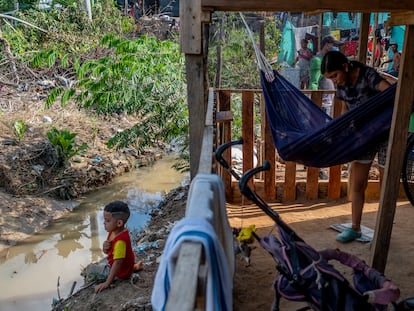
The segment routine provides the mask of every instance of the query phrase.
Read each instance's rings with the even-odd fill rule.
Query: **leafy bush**
[[[135,114],[138,122],[131,128],[119,133],[108,142],[108,146],[120,148],[133,145],[139,150],[146,146],[153,146],[158,140],[167,141],[171,139],[188,135],[188,114],[185,99],[184,63],[178,45],[170,41],[159,41],[153,37],[143,36],[134,40],[130,40],[114,35],[108,35],[103,38],[101,49],[110,49],[110,53],[99,59],[85,61],[77,71],[79,81],[74,87],[66,89],[62,88],[53,89],[47,100],[47,106],[52,105],[59,97],[63,106],[72,98],[82,107],[92,109],[101,114]]]
[[[217,69],[219,66],[218,59],[221,57],[222,64],[220,82],[221,80],[220,88],[253,89],[260,88],[259,74],[256,57],[251,40],[241,19],[238,13],[216,12],[213,16],[213,21],[210,39],[209,58],[209,79],[212,85],[218,73]],[[268,17],[263,19],[265,34],[264,38],[265,42],[266,55],[268,59],[272,59],[279,53],[281,37],[281,33],[278,27],[278,23],[274,17]],[[234,120],[232,123],[232,133],[233,137],[240,137],[242,129],[241,108],[242,106],[241,97],[233,93],[232,100],[232,109]],[[251,25],[259,20],[256,16],[249,26],[253,33],[254,39],[257,43],[259,40],[259,35]],[[257,98],[255,98],[256,114],[260,111]],[[255,116],[255,122],[256,126],[260,125],[258,116]],[[221,55],[217,54],[221,49]]]
[[[63,166],[67,164],[70,158],[74,156],[79,154],[89,146],[85,143],[81,144],[83,145],[78,146],[75,141],[76,133],[72,133],[68,130],[63,130],[59,131],[54,127],[47,133],[47,137],[49,141],[54,147],[56,151],[60,165]]]
[[[213,16],[212,30],[210,35],[209,56],[209,79],[213,85],[217,72],[219,56],[222,61],[221,80],[221,87],[226,88],[260,88],[256,57],[251,40],[241,19],[238,13],[215,12]],[[266,55],[270,59],[279,53],[281,37],[281,33],[277,26],[277,22],[273,17],[263,18],[265,33],[265,41]],[[259,34],[253,31],[253,27],[250,25],[252,29],[255,42],[259,42]],[[218,47],[221,47],[221,55],[218,55]]]
[[[21,120],[16,120],[13,125],[14,131],[13,131],[19,142],[22,140],[28,128],[28,126],[25,121]]]
[[[0,13],[11,11],[14,9],[14,5],[13,1],[7,0],[0,0]]]
[[[30,62],[40,53],[40,57],[44,56],[43,51],[47,53],[52,50],[59,54],[64,55],[69,53],[81,58],[81,54],[86,54],[91,52],[99,43],[104,35],[108,33],[126,34],[134,31],[135,27],[133,20],[130,18],[122,15],[120,10],[115,7],[114,3],[110,1],[111,6],[103,8],[102,2],[96,2],[92,9],[93,20],[90,22],[86,13],[83,8],[84,4],[83,0],[54,1],[64,5],[64,9],[53,8],[47,11],[34,9],[35,1],[29,1],[23,6],[30,9],[19,10],[15,17],[35,25],[47,31],[47,34],[35,28],[19,23],[15,25],[5,24],[2,28],[2,35],[10,44],[14,55],[20,60]],[[47,67],[51,64],[47,62]]]

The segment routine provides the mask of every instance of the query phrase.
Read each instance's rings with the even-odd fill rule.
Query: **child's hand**
[[[96,285],[95,289],[95,293],[98,293],[105,289],[109,287],[110,284],[106,284],[108,283],[107,282],[101,283],[97,285]]]
[[[106,255],[108,253],[111,247],[111,241],[107,240],[106,239],[103,243],[103,251]]]

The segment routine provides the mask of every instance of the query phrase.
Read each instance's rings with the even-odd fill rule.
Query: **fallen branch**
[[[15,17],[9,15],[3,14],[0,13],[0,18],[10,19],[16,21],[39,30],[45,33],[48,33],[48,31],[41,28],[33,24],[28,22]]]

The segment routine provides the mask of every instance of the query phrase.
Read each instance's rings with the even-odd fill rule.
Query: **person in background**
[[[300,85],[301,89],[304,89],[308,87],[309,83],[309,64],[311,59],[313,55],[311,50],[310,50],[308,46],[308,42],[306,39],[302,39],[301,42],[301,47],[298,51],[297,59],[297,63],[300,69]]]
[[[398,50],[398,44],[396,43],[391,43],[390,46],[393,53],[393,54],[392,58],[382,63],[381,66],[388,63],[392,62],[392,68],[386,72],[396,77],[398,77],[398,75],[401,59],[401,54]]]
[[[349,61],[346,56],[338,51],[331,51],[326,53],[321,62],[321,72],[327,79],[331,79],[336,86],[336,96],[345,102],[348,109],[352,109],[365,103],[367,99],[388,88],[391,84],[386,80],[374,69],[366,65],[356,61]],[[352,162],[351,187],[352,223],[352,227],[342,232],[335,237],[338,241],[344,243],[349,242],[361,237],[361,223],[363,208],[365,200],[365,191],[367,187],[369,171],[374,157],[378,152],[378,162],[380,169],[380,182],[381,184],[385,163],[387,140],[378,145],[375,149],[360,157]]]
[[[104,211],[104,223],[105,229],[108,233],[107,239],[103,244],[103,252],[107,255],[107,259],[111,268],[108,276],[105,282],[98,284],[95,288],[95,292],[98,293],[109,287],[115,278],[124,279],[129,279],[134,271],[135,270],[142,270],[142,263],[141,261],[135,264],[135,257],[132,248],[129,232],[125,225],[130,215],[130,211],[128,206],[126,203],[119,201],[114,201],[105,206]]]
[[[321,50],[311,59],[310,64],[310,74],[309,89],[314,90],[322,89],[325,90],[334,90],[335,86],[331,80],[324,77],[321,72],[321,65],[322,59],[326,53],[344,44],[343,42],[336,39],[331,35],[327,35],[322,39],[321,44]],[[334,94],[324,94],[322,97],[322,108],[329,116],[333,117],[333,108],[332,110]],[[322,168],[319,173],[319,178],[323,180],[328,179],[328,175]]]
[[[310,64],[310,74],[309,89],[314,90],[322,89],[327,90],[334,90],[335,86],[331,80],[324,77],[321,72],[321,63],[322,59],[326,53],[335,49],[344,44],[343,42],[336,39],[331,35],[327,35],[322,39],[321,44],[321,50],[311,59]],[[333,94],[324,94],[322,98],[322,107],[328,115],[332,116],[332,112]]]
[[[381,59],[383,55],[383,47],[381,43],[382,40],[381,37],[377,37],[376,40],[376,47],[374,55],[374,61],[373,66],[376,68],[381,66]]]

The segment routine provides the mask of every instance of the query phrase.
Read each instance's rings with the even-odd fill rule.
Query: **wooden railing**
[[[212,88],[209,93],[209,97],[199,166],[198,173],[192,181],[187,201],[185,217],[198,217],[209,221],[213,228],[227,258],[224,269],[228,270],[233,275],[235,268],[232,231],[227,219],[224,189],[224,185],[220,177],[216,174],[212,174],[214,170],[214,136],[215,130],[214,113],[214,93]],[[207,277],[209,268],[205,256],[206,254],[201,243],[193,242],[183,242],[180,249],[175,271],[167,301],[166,307],[166,311],[182,311],[205,310],[207,302],[206,299]],[[232,293],[232,288],[226,288],[229,292],[230,298]]]
[[[243,172],[253,167],[254,150],[256,149],[259,164],[265,160],[270,161],[272,167],[270,171],[265,172],[255,180],[256,191],[266,199],[272,201],[278,200],[282,202],[296,200],[301,196],[300,188],[304,188],[304,199],[311,200],[322,198],[337,199],[346,195],[347,178],[341,179],[341,165],[325,168],[329,173],[329,180],[325,181],[319,179],[320,168],[298,166],[295,162],[285,162],[279,158],[275,149],[265,115],[264,101],[261,89],[247,90],[217,89],[217,145],[239,137],[232,137],[233,110],[234,97],[239,96],[241,103],[241,110],[243,146],[242,168]],[[241,196],[230,175],[219,167],[219,174],[224,180],[226,187],[226,194],[228,201],[236,203],[240,201]],[[321,105],[323,94],[334,94],[333,90],[324,90],[313,91],[303,90],[305,94],[309,95],[314,102]],[[333,107],[333,117],[338,116],[342,108],[342,102],[335,99]],[[226,161],[231,161],[230,149],[225,155]],[[375,187],[377,182],[373,182]]]

